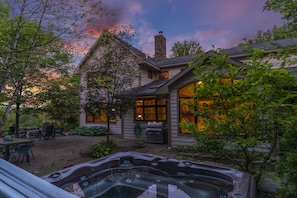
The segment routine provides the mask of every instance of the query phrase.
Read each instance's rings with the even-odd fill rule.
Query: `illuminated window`
[[[209,104],[212,102],[209,100],[200,98],[199,100],[199,104],[194,104],[194,99],[193,101],[194,93],[194,87],[196,83],[196,85],[200,85],[203,83],[200,81],[198,81],[194,83],[191,83],[183,87],[179,90],[179,114],[180,122],[192,123],[197,125],[198,129],[203,129],[204,125],[203,124],[203,120],[197,116],[194,116],[195,112],[202,108],[207,104]],[[181,133],[189,133],[191,132],[186,129],[180,128]]]
[[[167,103],[165,99],[142,99],[140,100],[136,100],[135,116],[135,120],[152,121],[166,121],[167,117]]]
[[[168,71],[161,71],[159,78],[162,79],[168,79],[169,77]]]
[[[202,118],[196,115],[195,117],[195,113],[204,108],[207,108],[215,101],[204,98],[199,98],[198,103],[195,104],[193,98],[195,94],[194,87],[197,86],[203,86],[203,82],[199,81],[198,81],[194,83],[191,83],[183,87],[179,90],[179,118],[180,122],[196,124],[198,129],[203,129],[204,127],[204,122]],[[213,120],[218,123],[225,122],[226,118],[226,116],[223,111],[219,114],[213,115],[211,115]],[[220,82],[227,83],[236,83],[239,81],[237,80],[230,81],[232,80],[226,78],[222,78]],[[186,129],[181,128],[180,131],[182,133],[189,133],[191,132]],[[240,104],[236,104],[236,108],[240,108]],[[245,120],[246,118],[247,120],[250,115],[251,114],[247,114]],[[214,94],[215,97],[218,94]]]
[[[101,105],[97,108],[99,109],[98,113],[94,114],[93,114],[86,112],[86,122],[89,123],[94,123],[107,122],[106,109],[105,110],[106,106],[107,105]],[[115,123],[116,121],[116,120],[115,116],[111,116],[110,121],[110,123]]]

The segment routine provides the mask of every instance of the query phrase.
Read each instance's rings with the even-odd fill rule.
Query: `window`
[[[140,100],[136,100],[135,105],[136,103],[135,114],[135,120],[150,121],[166,121],[167,117],[167,101],[164,99],[138,99]]]
[[[161,71],[160,75],[159,76],[160,79],[168,79],[169,77],[168,71]]]
[[[94,123],[107,122],[107,117],[105,113],[106,109],[105,110],[106,106],[107,105],[100,105],[98,108],[98,113],[93,114],[91,113],[86,112],[86,122],[89,123]],[[110,121],[110,123],[115,123],[116,121],[116,120],[115,116],[111,116]]]
[[[206,104],[210,104],[211,102],[210,100],[204,99],[199,99],[199,104],[194,104],[193,95],[194,97],[194,84],[199,85],[203,82],[199,81],[198,81],[194,83],[191,83],[183,87],[179,90],[179,117],[180,122],[184,122],[196,124],[198,128],[198,129],[202,129],[204,125],[203,124],[203,120],[197,116],[194,116],[195,112],[201,108]],[[185,134],[186,133],[191,133],[188,130],[181,128],[180,131]]]
[[[153,72],[150,70],[148,70],[148,77],[149,79],[153,79]]]
[[[195,104],[193,98],[195,94],[194,87],[195,86],[203,86],[203,82],[201,81],[196,81],[198,82],[191,83],[183,87],[179,90],[179,121],[182,122],[196,124],[198,129],[203,129],[204,127],[204,120],[200,117],[196,115],[195,114],[195,113],[204,108],[208,108],[210,104],[214,104],[214,100],[210,100],[205,98],[199,98],[198,103]],[[226,115],[223,109],[222,111],[215,113],[211,115],[211,119],[217,123],[224,123],[226,120]],[[239,80],[234,80],[230,81],[230,79],[224,78],[223,78],[219,80],[223,83],[237,83],[238,81]],[[183,133],[190,133],[190,131],[185,130],[187,129],[180,128],[180,132]],[[235,104],[235,107],[239,109],[240,108],[240,104]],[[245,119],[249,119],[247,118],[251,115],[248,112]],[[215,92],[214,96],[218,95]]]
[[[87,87],[88,89],[93,88],[100,88],[98,85],[97,81],[98,81],[99,74],[98,72],[94,72],[92,73],[88,73],[87,76]]]

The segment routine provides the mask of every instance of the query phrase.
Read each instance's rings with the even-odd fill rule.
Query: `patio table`
[[[12,138],[12,140],[4,140],[3,138],[1,139],[0,140],[0,145],[4,147],[5,147],[4,159],[7,160],[9,159],[10,153],[10,148],[8,147],[13,146],[17,146],[15,145],[30,143],[31,141],[32,140],[21,138]]]

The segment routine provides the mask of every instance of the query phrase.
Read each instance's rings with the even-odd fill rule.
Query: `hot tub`
[[[186,161],[167,158],[159,156],[145,154],[133,152],[120,152],[115,154],[86,163],[73,166],[57,172],[52,173],[43,177],[43,179],[79,197],[98,197],[107,198],[120,197],[131,198],[133,197],[146,198],[156,197],[161,198],[165,197],[176,198],[190,197],[221,198],[233,197],[242,198],[251,198],[255,197],[255,183],[253,178],[250,174],[238,171],[231,168],[221,167]]]

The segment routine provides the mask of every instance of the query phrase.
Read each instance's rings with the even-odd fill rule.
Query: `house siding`
[[[158,80],[159,74],[158,76],[159,72],[157,75],[157,72],[153,71],[151,72],[153,73],[152,78],[150,78],[148,77],[149,69],[142,69],[141,72],[141,78],[140,82],[141,80],[140,86],[142,86],[150,83],[156,80]]]
[[[169,75],[169,79],[173,78],[175,76],[181,72],[183,68],[184,67],[181,67],[177,68],[169,69],[167,70]]]
[[[134,119],[134,109],[130,109],[123,117],[125,118],[123,118],[125,125],[124,123],[123,134],[123,138],[126,139],[132,140],[136,140],[137,138],[134,132],[134,129],[135,125],[139,124],[142,130],[140,135],[139,139],[146,140],[146,132],[145,134],[146,126],[146,122],[135,122]]]

